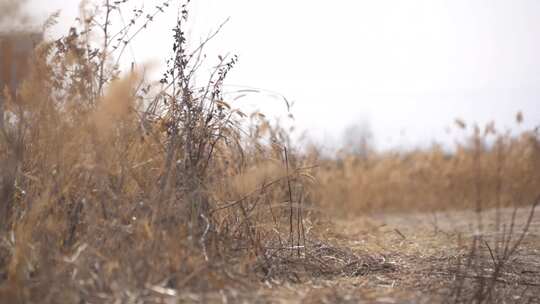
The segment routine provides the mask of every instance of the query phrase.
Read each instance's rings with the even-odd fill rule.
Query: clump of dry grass
[[[495,208],[494,219],[487,219],[489,223],[494,221],[490,231],[483,231],[486,219],[485,214],[476,214],[477,232],[473,235],[470,245],[466,248],[467,253],[456,256],[457,262],[451,263],[450,272],[456,279],[451,285],[451,292],[447,300],[457,303],[504,303],[511,299],[517,303],[530,303],[537,299],[538,293],[534,291],[539,285],[536,274],[538,265],[535,261],[535,250],[529,251],[535,246],[534,241],[534,220],[536,209],[540,203],[540,197],[537,197],[529,210],[515,206],[509,218],[505,218],[504,214],[508,209]]]
[[[192,79],[201,63],[204,43],[190,52],[183,26],[188,21],[187,4],[180,6],[181,14],[174,29],[173,53],[164,76],[157,85],[148,82],[138,70],[124,75],[114,63],[118,61],[115,51],[131,41],[139,30],[132,23],[118,34],[125,38],[117,46],[109,27],[115,12],[121,9],[123,2],[105,1],[101,9],[103,15],[84,16],[82,27],[70,29],[69,34],[57,41],[44,42],[35,50],[26,79],[15,94],[6,93],[3,115],[10,118],[2,124],[0,138],[0,205],[2,209],[0,255],[0,297],[14,303],[47,303],[112,302],[117,301],[132,302],[158,296],[176,296],[188,290],[219,290],[226,284],[244,286],[246,276],[255,275],[262,265],[269,267],[271,252],[278,248],[286,256],[305,257],[306,246],[312,231],[301,206],[311,171],[305,158],[287,148],[284,134],[259,115],[259,122],[250,127],[259,131],[254,133],[245,132],[244,114],[224,100],[222,84],[237,58],[221,57],[206,86],[196,87]],[[141,30],[170,4],[166,2],[142,21]],[[97,29],[102,29],[97,45],[90,34]],[[134,19],[145,17],[138,12]]]
[[[513,136],[508,132],[498,132],[493,124],[489,124],[482,131],[478,126],[474,126],[464,142],[457,143],[454,151],[447,151],[436,145],[429,149],[421,149],[409,152],[387,152],[377,153],[372,151],[364,155],[345,153],[335,159],[322,160],[316,176],[320,184],[316,196],[321,205],[338,212],[346,210],[349,215],[352,210],[357,213],[389,211],[430,211],[460,208],[476,208],[480,205],[485,207],[527,205],[538,195],[538,185],[540,181],[540,135],[537,130],[523,132],[517,136]],[[458,121],[462,128],[467,128],[463,121]]]

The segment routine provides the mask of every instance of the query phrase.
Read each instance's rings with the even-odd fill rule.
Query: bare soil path
[[[482,234],[484,238],[480,245],[473,264],[466,265],[474,235],[479,235],[478,214],[471,211],[455,211],[432,213],[379,214],[335,220],[323,234],[324,244],[310,244],[321,254],[312,257],[329,264],[344,265],[336,272],[323,274],[308,268],[311,263],[291,259],[276,267],[283,274],[261,281],[237,278],[243,287],[225,288],[220,292],[201,295],[185,293],[169,298],[161,298],[156,303],[375,303],[383,304],[402,303],[455,303],[457,286],[461,284],[460,298],[466,302],[474,297],[479,286],[489,282],[489,274],[493,272],[494,264],[488,247],[495,251],[497,238],[512,233],[511,243],[517,240],[530,214],[530,208],[516,209],[504,209],[499,212],[500,226],[496,226],[497,212],[489,210],[482,214]],[[540,210],[536,212],[521,247],[510,259],[495,282],[497,291],[495,300],[484,303],[540,303]],[[464,265],[457,271],[457,264]],[[516,218],[511,228],[512,217]]]

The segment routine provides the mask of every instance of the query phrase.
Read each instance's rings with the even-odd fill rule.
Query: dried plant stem
[[[289,234],[290,239],[291,249],[294,248],[293,221],[294,210],[293,209],[293,196],[291,182],[289,172],[289,158],[288,154],[287,147],[284,146],[283,149],[284,153],[286,170],[287,180],[287,184],[288,190],[290,211],[289,216],[289,223],[290,227]]]
[[[109,32],[110,16],[112,11],[112,7],[110,4],[110,0],[106,0],[105,6],[106,8],[105,19],[105,23],[103,26],[103,47],[101,57],[101,61],[99,67],[98,90],[98,96],[103,96],[103,87],[106,81],[105,78],[104,69],[106,62],[108,54],[109,40]]]

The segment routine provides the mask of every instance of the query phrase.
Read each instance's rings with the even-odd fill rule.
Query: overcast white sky
[[[448,143],[457,133],[446,134],[445,130],[456,117],[483,123],[494,119],[500,126],[513,126],[515,113],[521,109],[525,114],[525,128],[540,125],[540,0],[336,0],[332,1],[304,0],[193,0],[191,15],[193,26],[192,36],[202,38],[227,18],[232,18],[206,53],[215,56],[229,52],[240,55],[240,62],[230,75],[228,84],[261,88],[281,93],[296,103],[293,109],[297,125],[319,140],[338,139],[347,125],[368,120],[375,135],[377,145],[382,148],[427,144],[434,138]],[[172,9],[169,15],[154,23],[147,34],[140,36],[130,56],[134,55],[138,62],[164,62],[170,48],[170,28],[174,23],[176,10]],[[47,11],[63,9],[61,26],[68,26],[77,14],[78,0],[31,0],[34,15],[45,16]],[[256,95],[260,109],[274,113],[285,110],[278,99]],[[132,3],[143,3],[149,10],[161,1],[131,0]]]

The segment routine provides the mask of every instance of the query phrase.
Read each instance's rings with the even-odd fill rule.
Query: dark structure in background
[[[23,79],[28,71],[28,62],[33,50],[37,44],[43,40],[43,34],[35,32],[0,32],[0,131],[4,126],[4,94],[6,87],[12,98],[16,98],[17,89]]]

